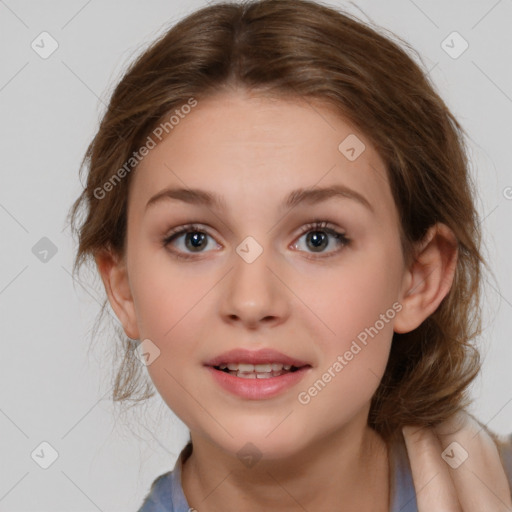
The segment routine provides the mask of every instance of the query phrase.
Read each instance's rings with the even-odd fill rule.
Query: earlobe
[[[440,303],[449,292],[455,274],[458,252],[458,245],[455,235],[447,226],[441,223],[437,223],[429,229],[422,241],[416,246],[416,256],[404,276],[400,301],[402,309],[395,318],[394,331],[398,333],[409,332],[416,328],[437,309]]]
[[[116,315],[123,327],[124,332],[129,338],[138,339],[139,335],[136,319],[134,304],[128,278],[126,263],[119,258],[108,251],[103,251],[95,256],[95,261],[106,291],[109,302]]]

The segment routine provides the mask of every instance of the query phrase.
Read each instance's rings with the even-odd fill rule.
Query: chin
[[[308,430],[303,423],[292,423],[289,419],[293,418],[293,413],[283,421],[287,414],[282,415],[278,418],[273,417],[264,419],[260,418],[248,417],[242,421],[239,417],[230,422],[223,423],[227,431],[231,433],[233,437],[226,434],[219,440],[217,431],[213,441],[226,451],[237,457],[244,455],[246,451],[255,456],[267,460],[285,459],[292,456],[305,447],[307,440],[305,434]]]

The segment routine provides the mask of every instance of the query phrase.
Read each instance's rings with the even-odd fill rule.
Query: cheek
[[[176,336],[176,332],[182,324],[190,325],[190,319],[196,309],[200,308],[201,299],[214,284],[212,276],[203,272],[199,278],[188,272],[184,272],[177,264],[170,264],[168,257],[162,253],[157,256],[149,254],[145,255],[141,250],[141,254],[132,259],[133,266],[130,272],[134,277],[131,282],[134,299],[138,325],[142,335],[148,338],[158,340],[164,344],[170,343]]]
[[[140,266],[134,265],[133,270],[132,288],[136,313],[141,339],[149,339],[157,348],[160,354],[147,368],[152,380],[162,396],[169,404],[177,402],[183,393],[184,375],[183,368],[197,360],[197,351],[200,344],[200,336],[194,327],[201,326],[204,319],[203,305],[201,299],[213,284],[208,285],[208,279],[191,279],[165,263],[154,261]],[[191,393],[195,392],[194,383],[187,382],[187,388]]]
[[[329,326],[329,331],[324,329],[325,335],[315,337],[319,355],[319,366],[313,377],[302,385],[296,400],[307,414],[316,417],[316,421],[326,426],[334,426],[347,421],[368,404],[377,389],[384,374],[389,357],[393,333],[393,320],[401,306],[395,301],[394,288],[390,273],[382,272],[378,265],[373,267],[361,263],[361,271],[340,272],[339,277],[332,279],[321,288],[325,291],[322,302],[316,301],[316,306],[322,313],[322,321]]]
[[[318,312],[318,316],[326,328],[323,338],[328,342],[328,346],[342,348],[348,342],[377,323],[377,329],[389,336],[392,331],[393,319],[396,313],[393,306],[398,293],[398,274],[400,269],[382,254],[368,257],[362,256],[353,261],[345,263],[337,270],[317,274],[314,280],[315,286],[306,287],[298,292],[306,305],[314,312]],[[337,340],[333,345],[332,340]]]
[[[173,412],[191,430],[206,430],[214,434],[218,430],[217,415],[210,416],[209,411],[213,403],[206,398],[209,390],[206,370],[201,367],[200,355],[206,336],[202,329],[205,323],[205,311],[201,309],[199,302],[200,298],[205,292],[201,294],[195,295],[190,303],[181,295],[182,301],[176,301],[172,304],[176,308],[172,315],[167,315],[168,322],[161,322],[161,315],[165,315],[165,310],[161,309],[148,312],[147,316],[149,329],[160,351],[159,357],[147,368],[149,376],[162,399]]]
[[[317,287],[307,295],[305,287],[302,292],[305,304],[313,304],[310,309],[320,312],[322,323],[326,328],[318,329],[319,322],[309,314],[308,329],[318,348],[319,367],[313,379],[301,388],[307,395],[301,403],[310,399],[318,404],[325,403],[343,403],[346,410],[337,409],[341,415],[348,410],[354,411],[371,398],[378,386],[387,365],[392,340],[394,319],[401,306],[396,300],[398,288],[399,259],[384,247],[359,255],[342,266],[338,271],[316,276]]]

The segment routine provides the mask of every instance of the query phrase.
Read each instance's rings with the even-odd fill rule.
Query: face
[[[404,271],[399,232],[399,220],[383,163],[367,138],[327,107],[311,102],[254,97],[240,91],[203,100],[173,128],[172,132],[143,159],[132,178],[129,198],[126,267],[134,307],[133,320],[139,340],[149,340],[161,353],[146,368],[163,399],[194,433],[235,454],[247,441],[274,457],[283,457],[348,426],[368,413],[370,400],[378,386],[387,364]],[[205,365],[233,348],[252,352],[270,348],[297,362],[299,370],[266,379],[246,379]],[[187,188],[218,196],[218,202],[197,201],[197,195],[161,191]],[[236,355],[242,364],[252,354]],[[338,193],[317,192],[330,187]]]

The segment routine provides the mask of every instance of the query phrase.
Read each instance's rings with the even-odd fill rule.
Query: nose
[[[235,253],[233,260],[234,265],[230,274],[225,281],[220,304],[220,312],[224,321],[233,324],[239,324],[248,329],[254,330],[264,326],[276,326],[286,321],[290,313],[290,293],[285,284],[286,280],[280,273],[275,262],[266,255],[271,251],[263,251],[254,261],[249,262]]]

